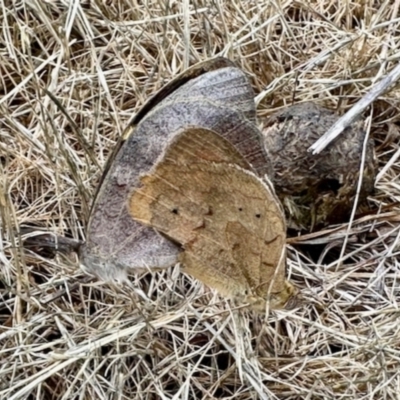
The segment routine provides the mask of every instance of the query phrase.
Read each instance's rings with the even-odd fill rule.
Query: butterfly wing
[[[130,212],[134,219],[153,227],[183,246],[185,252],[180,256],[186,272],[210,286],[231,297],[238,297],[252,301],[257,298],[266,299],[269,293],[279,293],[286,287],[285,272],[285,225],[283,215],[275,196],[268,185],[253,173],[249,164],[236,152],[235,148],[212,131],[195,133],[190,130],[185,130],[177,134],[162,159],[155,166],[151,173],[142,178],[142,187],[134,190],[129,205]],[[211,141],[210,152],[207,156],[204,152]]]
[[[203,215],[207,215],[210,211],[208,206],[203,200],[197,201],[198,193],[209,191],[209,178],[204,176],[207,165],[220,163],[226,165],[231,162],[235,163],[245,169],[251,169],[250,165],[238,151],[226,140],[211,130],[200,128],[185,128],[175,134],[163,156],[155,165],[149,174],[142,177],[141,182],[143,186],[142,190],[136,190],[130,201],[130,212],[134,219],[142,224],[156,228],[180,244],[186,243],[191,240],[194,232],[203,222]],[[196,174],[190,169],[189,165],[199,165],[200,170]]]
[[[157,107],[167,97],[171,99],[175,96],[175,100],[187,96],[189,92],[192,97],[205,97],[217,102],[221,102],[229,108],[233,108],[244,113],[247,119],[253,122],[256,121],[255,105],[253,100],[254,94],[249,88],[248,78],[243,74],[240,80],[236,73],[232,74],[232,70],[235,70],[235,64],[229,59],[222,57],[217,57],[196,64],[184,71],[164,86],[144,104],[140,111],[129,121],[127,132],[131,128],[137,126],[142,119],[151,111]],[[205,75],[207,73],[207,80],[201,79],[196,79]],[[185,85],[185,90],[178,90]],[[231,95],[228,94],[228,89],[232,91]]]

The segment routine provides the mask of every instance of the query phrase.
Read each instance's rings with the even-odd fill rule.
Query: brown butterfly
[[[279,203],[269,182],[256,176],[248,162],[231,143],[212,130],[195,127],[185,127],[174,134],[168,147],[149,173],[141,177],[141,187],[134,188],[129,204],[129,212],[136,221],[156,229],[171,240],[181,245],[184,250],[179,257],[185,271],[209,286],[215,288],[224,295],[249,303],[257,310],[264,310],[267,301],[271,309],[284,307],[295,293],[295,288],[285,279],[285,268],[286,254],[285,250],[286,234],[285,219]]]
[[[108,161],[93,204],[87,230],[86,243],[80,247],[80,261],[84,268],[105,280],[125,280],[127,271],[146,268],[166,268],[176,263],[181,250],[179,246],[164,237],[151,227],[142,225],[130,217],[126,206],[129,193],[139,185],[139,176],[151,170],[156,160],[164,154],[176,132],[189,126],[211,129],[223,136],[250,162],[259,175],[269,172],[269,165],[260,142],[260,134],[254,123],[255,119],[254,93],[246,75],[229,60],[222,58],[218,58],[196,65],[172,81],[150,100],[132,120],[121,141],[117,146],[112,157]]]

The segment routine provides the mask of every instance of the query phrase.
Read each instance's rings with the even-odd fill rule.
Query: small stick
[[[365,95],[346,113],[320,138],[307,150],[314,154],[318,154],[332,141],[338,136],[374,101],[392,85],[397,82],[400,77],[400,63],[384,78],[378,83]]]

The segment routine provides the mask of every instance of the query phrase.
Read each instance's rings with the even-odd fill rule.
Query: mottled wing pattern
[[[150,172],[142,178],[142,187],[135,189],[130,200],[129,210],[135,220],[155,228],[174,241],[182,245],[185,251],[180,256],[185,271],[225,295],[253,302],[266,299],[268,293],[278,294],[286,290],[287,284],[285,277],[285,227],[283,215],[275,196],[268,185],[253,173],[249,164],[235,149],[231,144],[212,131],[187,129],[176,134],[163,157]],[[213,145],[209,154],[205,152],[210,141]]]
[[[174,134],[165,152],[161,158],[161,162],[183,166],[193,163],[204,162],[208,162],[228,164],[234,164],[245,169],[252,170],[251,166],[245,158],[229,141],[225,139],[216,132],[212,130],[193,126],[189,126],[184,128],[180,131]]]

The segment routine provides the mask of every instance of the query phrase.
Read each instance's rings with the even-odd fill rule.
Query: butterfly
[[[183,251],[178,257],[184,271],[225,295],[241,302],[249,303],[257,310],[264,310],[267,302],[271,309],[283,308],[295,296],[296,290],[285,278],[286,253],[285,249],[286,235],[285,218],[279,202],[269,181],[258,177],[250,164],[232,144],[213,130],[196,127],[184,127],[174,134],[167,148],[148,173],[140,177],[141,185],[133,189],[129,201],[129,212],[135,221],[155,229],[182,247]]]
[[[268,160],[261,144],[259,131],[255,125],[255,115],[254,94],[247,76],[230,61],[224,58],[217,58],[194,66],[168,84],[149,100],[132,120],[107,164],[94,199],[86,231],[86,242],[79,249],[80,263],[85,270],[96,275],[106,281],[125,281],[129,270],[166,268],[177,263],[181,248],[171,241],[167,239],[151,226],[146,226],[131,218],[126,205],[129,193],[140,184],[139,176],[151,170],[156,160],[164,155],[177,132],[188,127],[212,129],[231,143],[234,148],[250,163],[260,176],[270,172]]]

